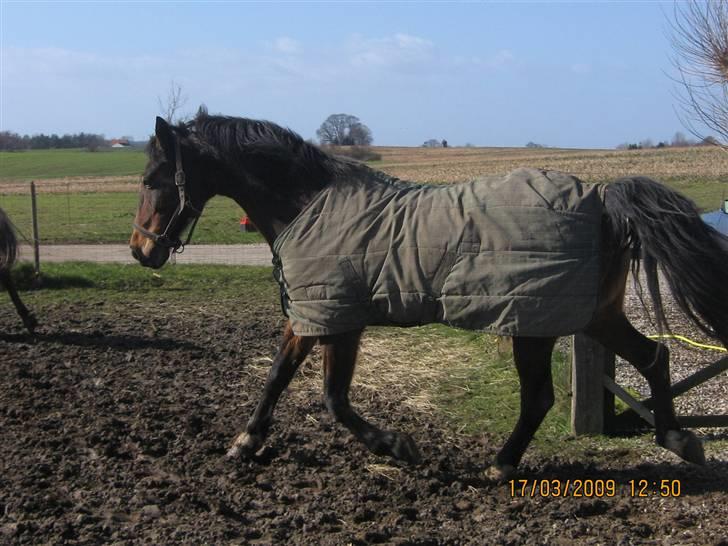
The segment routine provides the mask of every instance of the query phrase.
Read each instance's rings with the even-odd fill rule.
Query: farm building
[[[130,144],[129,140],[125,138],[120,138],[122,139],[112,139],[111,142],[111,147],[114,148],[125,148],[130,146]]]

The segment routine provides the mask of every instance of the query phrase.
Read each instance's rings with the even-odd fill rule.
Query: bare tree
[[[373,139],[371,131],[367,126],[359,122],[352,125],[349,130],[348,141],[349,139],[351,145],[358,146],[367,146],[371,145]]]
[[[174,118],[184,106],[189,98],[183,95],[181,85],[172,80],[171,81],[165,100],[158,96],[158,102],[160,114],[165,118],[168,123],[173,123],[175,122]]]
[[[332,114],[325,120],[316,132],[320,142],[324,145],[332,145],[345,146],[349,145],[362,146],[367,146],[371,144],[372,140],[371,130],[365,125],[355,116],[347,114]]]
[[[700,139],[704,138],[696,128],[696,124],[701,124],[718,134],[724,148],[728,147],[728,0],[710,0],[706,2],[698,0],[691,0],[685,3],[676,2],[671,26],[674,55],[672,60],[679,73],[679,81],[683,91],[680,95],[680,106],[683,113],[683,122],[687,129]]]

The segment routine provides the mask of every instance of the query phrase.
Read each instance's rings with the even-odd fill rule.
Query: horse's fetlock
[[[684,430],[669,430],[665,433],[663,438],[658,437],[658,444],[675,453],[684,460],[695,464],[702,465],[706,463],[702,442],[695,434],[690,431]]]

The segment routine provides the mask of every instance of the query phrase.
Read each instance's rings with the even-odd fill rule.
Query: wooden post
[[[31,181],[30,187],[31,189],[32,224],[33,245],[34,251],[35,277],[35,282],[40,283],[40,268],[39,245],[38,220],[37,215],[37,207],[36,190],[34,181]]]
[[[614,414],[614,401],[613,394],[605,390],[603,377],[606,375],[614,377],[614,355],[605,349],[602,345],[585,335],[577,334],[573,337],[572,358],[572,390],[571,423],[572,433],[576,435],[587,434],[602,434],[609,425],[609,416]]]

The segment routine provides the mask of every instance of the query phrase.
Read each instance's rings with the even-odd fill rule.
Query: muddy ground
[[[26,336],[8,305],[0,307],[0,543],[41,544],[170,544],[174,543],[313,544],[574,544],[728,544],[728,459],[713,455],[705,468],[690,467],[651,445],[633,449],[593,450],[549,458],[530,453],[519,477],[532,480],[615,480],[616,496],[596,498],[512,496],[509,485],[487,483],[481,475],[498,447],[493,437],[460,435],[445,419],[402,404],[406,392],[400,388],[351,396],[364,416],[384,426],[410,432],[420,445],[425,463],[412,468],[370,455],[326,414],[316,381],[297,379],[279,405],[266,451],[255,461],[232,463],[222,459],[227,446],[245,422],[257,401],[270,359],[276,349],[281,323],[275,305],[237,310],[233,321],[214,310],[191,309],[178,304],[86,302],[80,303],[46,303],[36,310],[44,325],[35,341]],[[659,498],[652,483],[665,479],[681,481],[680,498]],[[647,498],[631,497],[628,484],[630,479],[648,479]],[[309,378],[318,373],[316,359],[302,371]]]

